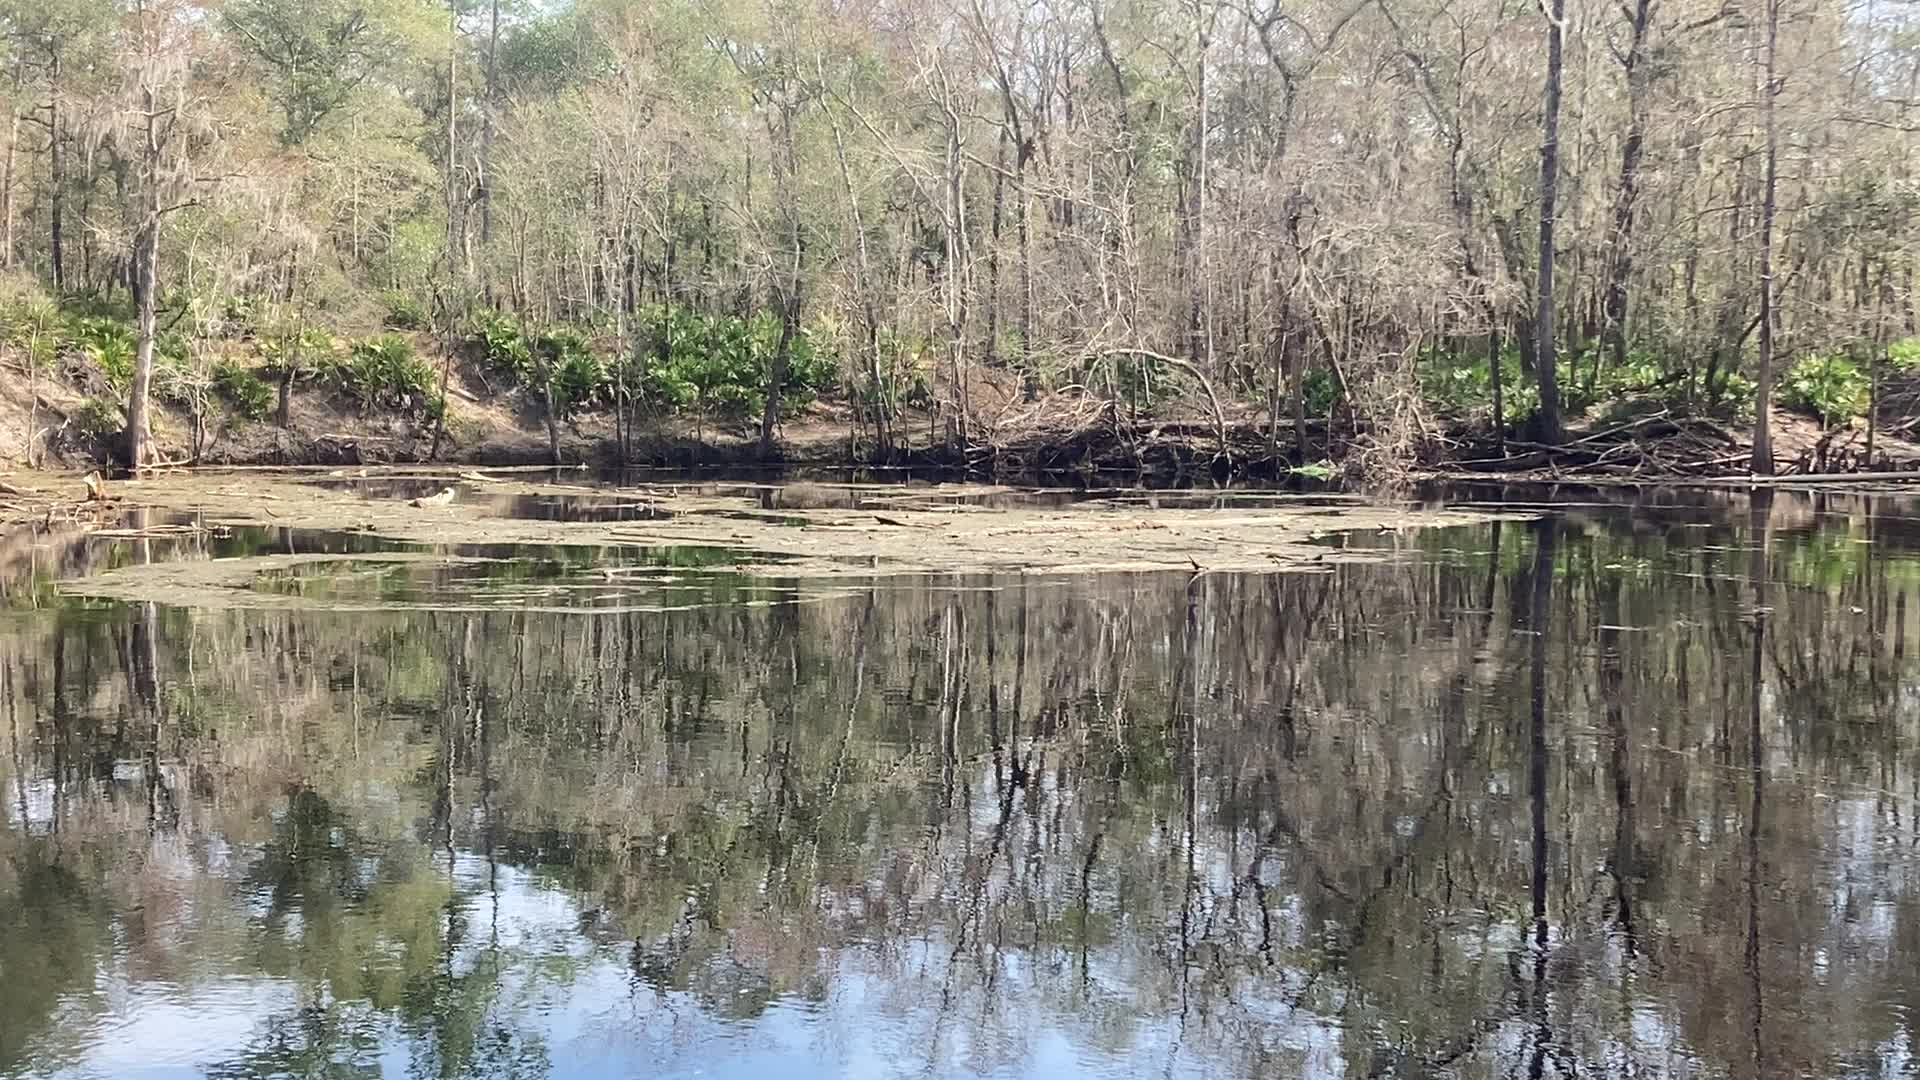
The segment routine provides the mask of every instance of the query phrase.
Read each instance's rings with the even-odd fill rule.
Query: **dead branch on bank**
[[[1228,438],[1224,412],[1210,380],[1196,367],[1187,361],[1152,350],[1136,347],[1108,347],[1101,352],[1103,358],[1126,355],[1136,356],[1164,363],[1186,373],[1198,383],[1207,397],[1213,416],[1219,455],[1229,456]]]
[[[1495,456],[1459,458],[1446,463],[1450,469],[1489,474],[1513,474],[1522,472],[1576,470],[1582,474],[1622,477],[1676,477],[1718,475],[1746,459],[1735,451],[1741,440],[1720,424],[1703,418],[1676,418],[1660,413],[1556,445],[1511,438],[1505,441],[1506,452]]]

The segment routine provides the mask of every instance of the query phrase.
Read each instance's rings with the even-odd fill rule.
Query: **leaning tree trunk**
[[[1616,370],[1624,365],[1626,358],[1626,323],[1633,258],[1631,242],[1638,192],[1638,173],[1644,150],[1646,97],[1650,76],[1644,61],[1652,0],[1636,0],[1629,46],[1623,60],[1628,90],[1628,128],[1623,142],[1620,178],[1613,211],[1613,227],[1608,241],[1611,249],[1607,264],[1609,277],[1604,304],[1604,333]]]

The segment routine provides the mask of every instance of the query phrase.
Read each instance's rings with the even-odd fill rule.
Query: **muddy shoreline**
[[[925,439],[883,453],[857,442],[845,428],[821,421],[795,424],[766,456],[751,432],[655,432],[625,447],[594,428],[577,429],[561,439],[561,465],[598,471],[657,470],[737,474],[836,471],[849,474],[913,476],[947,481],[1089,486],[1124,477],[1134,484],[1163,487],[1233,483],[1279,484],[1311,490],[1406,490],[1413,484],[1461,481],[1550,483],[1568,481],[1621,484],[1790,482],[1798,483],[1920,478],[1920,444],[1882,434],[1869,455],[1863,430],[1824,428],[1783,412],[1776,416],[1776,473],[1772,482],[1749,474],[1746,435],[1712,420],[1659,414],[1603,430],[1573,430],[1565,443],[1550,446],[1515,437],[1498,440],[1482,429],[1453,427],[1434,432],[1410,460],[1366,453],[1366,436],[1311,424],[1304,452],[1295,447],[1291,427],[1277,440],[1264,423],[1234,421],[1221,433],[1204,421],[1180,420],[1030,433],[965,446]],[[231,468],[404,466],[509,468],[556,467],[545,442],[498,430],[477,441],[449,442],[431,462],[426,438],[275,431],[268,436],[217,447],[202,466]]]
[[[89,502],[84,471],[0,471],[0,532],[73,523],[100,529],[132,509],[216,514],[262,524],[337,529],[364,529],[367,504],[346,508],[325,502],[326,487],[412,484],[412,493],[433,494],[452,484],[494,500],[502,497],[603,499],[622,488],[660,492],[715,485],[912,492],[1046,491],[1078,500],[1096,500],[1101,493],[1297,497],[1365,501],[1346,479],[1280,471],[1275,477],[1239,472],[1223,477],[1197,466],[1157,471],[1099,469],[1014,474],[999,481],[936,463],[882,465],[822,455],[768,462],[752,459],[683,465],[611,467],[576,464],[556,468],[542,462],[337,465],[239,464],[163,470],[134,479],[122,475],[109,478],[110,502]],[[1712,476],[1638,476],[1549,467],[1500,472],[1463,470],[1442,466],[1411,469],[1382,494],[1385,505],[1433,505],[1465,499],[1523,503],[1599,497],[1619,501],[1657,492],[1842,491],[1860,494],[1920,494],[1920,469]],[[730,540],[734,537],[703,532],[691,540]]]

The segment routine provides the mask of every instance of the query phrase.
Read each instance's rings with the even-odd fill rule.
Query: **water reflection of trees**
[[[573,618],[529,613],[357,615],[74,608],[0,625],[9,742],[7,827],[0,837],[0,971],[36,974],[0,980],[0,1069],[79,1051],[61,1042],[110,956],[184,986],[237,971],[289,980],[301,1004],[226,1075],[299,1071],[315,1060],[371,1062],[381,1041],[403,1036],[426,1073],[539,1072],[547,1058],[506,986],[569,979],[579,956],[558,942],[501,942],[487,902],[502,872],[528,873],[575,898],[578,939],[622,952],[636,994],[692,999],[713,1015],[751,1018],[777,999],[826,1000],[846,978],[877,986],[869,1005],[910,1028],[932,1061],[962,1045],[982,1071],[1017,1061],[1050,1026],[1091,1047],[1209,1061],[1229,1073],[1873,1073],[1904,1040],[1916,995],[1916,772],[1908,597],[1920,577],[1903,520],[1761,508],[1723,524],[1563,522],[1428,535],[1425,558],[1309,575],[887,581],[831,602]]]

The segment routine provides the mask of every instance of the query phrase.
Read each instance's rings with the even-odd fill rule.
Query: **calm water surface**
[[[1344,541],[1383,549],[1383,562],[1283,575],[942,576],[820,583],[735,577],[712,551],[472,551],[470,561],[391,561],[365,540],[256,531],[142,540],[13,537],[0,552],[0,1076],[711,1076],[728,1077],[1911,1076],[1920,976],[1920,559],[1920,501],[1782,495],[1768,503],[1705,497],[1654,507],[1566,507],[1542,521]],[[89,568],[275,552],[354,556],[278,563],[213,604],[91,600],[55,583]]]

